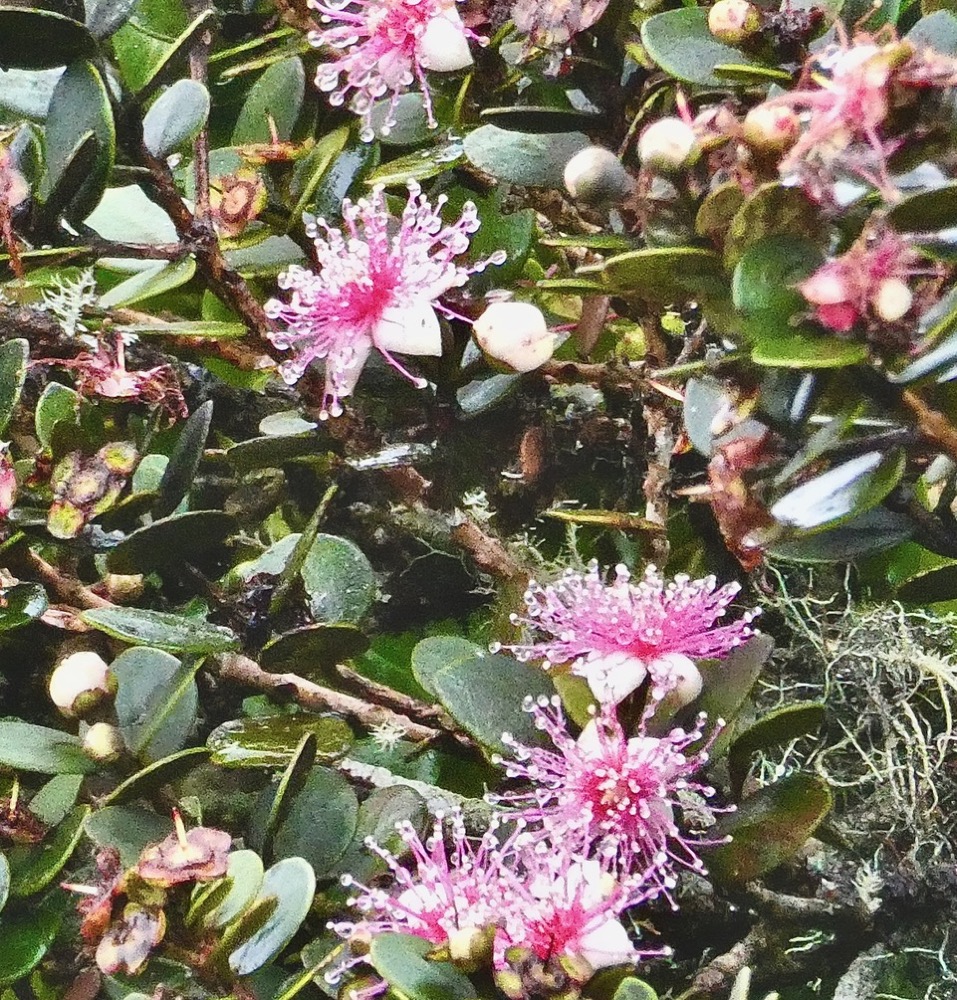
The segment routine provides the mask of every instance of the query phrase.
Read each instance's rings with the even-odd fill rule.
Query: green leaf
[[[231,852],[228,859],[227,874],[217,885],[227,885],[228,889],[225,895],[218,896],[212,909],[198,899],[187,918],[189,924],[199,921],[206,927],[221,930],[241,915],[253,902],[260,890],[264,874],[263,862],[257,853],[248,849]]]
[[[235,947],[229,956],[229,967],[236,976],[249,975],[277,957],[293,938],[310,911],[315,890],[315,875],[309,864],[300,857],[282,859],[266,872],[259,893],[249,910],[268,900],[276,902],[266,921],[250,936]]]
[[[329,443],[324,435],[311,431],[306,433],[278,437],[268,436],[252,438],[234,445],[227,449],[227,459],[236,471],[241,474],[264,468],[280,468],[286,463],[294,460],[323,454],[329,450]]]
[[[239,647],[239,639],[231,629],[211,624],[202,619],[169,613],[134,608],[113,607],[88,610],[81,616],[87,624],[131,645],[151,646],[170,652],[209,654],[228,652]]]
[[[719,833],[733,837],[731,841],[711,851],[706,859],[712,876],[719,881],[744,884],[770,872],[799,851],[830,810],[833,797],[825,781],[817,776],[795,773],[764,787],[741,803],[736,812],[726,816],[719,825]]]
[[[61,213],[69,222],[80,223],[94,209],[104,193],[115,161],[116,135],[108,92],[98,69],[91,63],[82,61],[71,64],[59,81],[53,93],[45,125],[47,172],[41,191],[41,200],[48,201],[56,200],[56,189],[73,180],[72,173],[68,178],[66,170],[88,132],[93,134],[96,146],[95,158],[87,175],[62,203]]]
[[[122,865],[126,867],[134,865],[147,845],[160,842],[174,830],[171,819],[141,807],[115,804],[99,808],[87,818],[85,825],[86,834],[101,848],[113,847],[119,852]]]
[[[193,412],[183,428],[158,487],[159,496],[152,513],[155,518],[163,518],[172,513],[187,494],[193,483],[202,458],[213,415],[213,400],[207,400]]]
[[[749,317],[767,317],[767,321],[786,325],[795,313],[808,310],[807,302],[795,286],[815,270],[822,263],[823,255],[815,244],[803,238],[786,235],[774,235],[753,243],[744,253],[736,265],[732,279],[732,298],[734,307]]]
[[[586,132],[598,129],[602,117],[594,112],[576,110],[572,107],[544,106],[503,106],[483,109],[479,114],[482,120],[505,129],[529,133],[556,133],[578,131]]]
[[[393,933],[373,935],[368,958],[378,974],[401,996],[410,1000],[476,1000],[478,992],[469,979],[451,963],[428,960],[426,956],[435,948],[431,943],[417,936]]]
[[[46,825],[51,827],[59,825],[75,805],[84,781],[84,775],[62,774],[53,777],[43,785],[30,801],[29,807],[34,816]]]
[[[601,273],[603,279],[613,292],[657,303],[681,303],[694,298],[722,295],[727,284],[720,258],[711,251],[696,248],[680,247],[635,250],[609,258],[604,264]]]
[[[437,672],[432,679],[436,695],[456,721],[483,746],[500,753],[507,753],[508,749],[501,739],[503,733],[508,732],[521,742],[534,745],[542,742],[542,734],[535,726],[531,715],[523,710],[522,703],[527,696],[534,698],[552,696],[555,689],[547,674],[539,668],[502,655],[458,659]]]
[[[562,187],[564,166],[573,155],[589,144],[587,137],[579,132],[569,132],[534,134],[503,129],[493,125],[483,125],[466,135],[463,144],[464,153],[472,165],[502,182],[527,186]]]
[[[153,322],[116,325],[114,329],[118,332],[147,336],[164,336],[198,338],[214,340],[240,339],[246,335],[247,329],[244,323],[227,321],[203,320],[184,320],[172,322]]]
[[[660,68],[678,80],[709,87],[731,87],[734,81],[723,79],[714,72],[718,65],[751,66],[754,62],[742,52],[718,41],[708,28],[708,13],[705,8],[686,8],[657,13],[643,22],[641,29],[641,40],[648,54]]]
[[[97,47],[85,25],[57,12],[10,4],[0,5],[0,68],[7,70],[13,68],[38,70],[67,65],[77,59],[93,56]]]
[[[733,269],[748,248],[770,236],[783,235],[795,238],[804,238],[825,247],[830,229],[818,206],[809,200],[800,189],[773,182],[759,186],[735,213],[724,236],[725,268]],[[706,15],[706,11],[700,8],[700,13]]]
[[[19,721],[1,720],[0,725],[0,764],[16,771],[26,771],[44,774],[85,774],[96,770],[97,766],[83,750],[81,741],[75,736],[56,730]]]
[[[308,861],[319,879],[334,874],[336,863],[352,842],[357,827],[359,803],[355,793],[348,781],[337,772],[326,768],[316,767],[308,774],[300,791],[291,797],[291,802],[282,804],[283,816],[277,825],[271,843],[264,846],[277,858],[301,857]]]
[[[263,648],[260,655],[261,667],[272,672],[294,672],[311,679],[327,673],[338,664],[364,652],[369,647],[369,638],[355,626],[346,624],[304,626],[284,633],[270,640]]]
[[[352,731],[343,720],[332,716],[318,716],[302,712],[290,715],[278,715],[261,718],[246,718],[223,723],[210,733],[207,742],[214,763],[227,767],[277,768],[287,766],[304,736],[311,733],[316,739],[316,759],[322,762],[331,762],[343,756],[349,748],[353,739]]]
[[[172,220],[164,210],[150,200],[139,185],[131,184],[118,187],[110,187],[94,210],[84,223],[106,240],[154,245],[177,243],[179,238]],[[155,263],[139,262],[143,268],[155,268]],[[125,265],[136,262],[124,261]]]
[[[178,780],[209,759],[210,753],[206,747],[189,747],[148,765],[126,779],[100,800],[102,806],[117,805],[147,797],[158,789]]]
[[[480,658],[486,655],[486,651],[476,644],[460,636],[439,635],[426,638],[417,643],[411,652],[411,667],[416,680],[429,694],[436,695],[435,679],[439,673],[452,663],[460,659]]]
[[[9,897],[10,887],[10,870],[9,863],[5,855],[0,852],[0,913],[3,910]]]
[[[176,289],[189,282],[196,272],[196,262],[191,256],[174,262],[164,261],[152,262],[145,266],[137,273],[116,285],[100,297],[99,304],[104,310],[129,306]]]
[[[786,561],[801,563],[847,563],[894,546],[910,538],[917,528],[908,516],[878,506],[832,529],[820,531],[813,534],[779,539],[768,545],[768,554]]]
[[[281,141],[288,141],[291,137],[302,108],[305,92],[305,68],[300,57],[293,57],[271,65],[253,86],[240,112],[231,140],[234,146],[271,142],[270,119],[274,122],[277,136]]]
[[[150,107],[143,120],[143,141],[150,153],[157,158],[165,158],[196,137],[205,125],[210,112],[210,95],[205,86],[198,81],[183,79],[177,81],[160,96]]]
[[[30,973],[44,957],[55,938],[68,905],[65,894],[54,894],[39,902],[37,906],[17,912],[15,916],[8,910],[0,918],[0,987],[16,983]]]
[[[261,845],[261,853],[272,858],[272,843],[277,829],[285,820],[296,797],[302,790],[312,771],[317,756],[317,741],[314,733],[306,732],[295,749],[289,763],[274,790],[269,788],[272,800],[262,828]],[[283,852],[283,856],[291,856],[302,853],[294,850]]]
[[[45,590],[38,584],[20,583],[6,588],[0,588],[0,633],[21,627],[39,618],[50,606]]]
[[[386,163],[371,170],[365,178],[365,183],[369,186],[382,185],[386,187],[404,186],[411,180],[422,182],[437,176],[457,166],[465,158],[462,142],[456,141],[440,146],[429,146],[390,160]]]
[[[951,10],[940,9],[920,18],[907,34],[905,38],[914,44],[918,49],[927,46],[946,56],[957,57],[957,17]]]
[[[320,533],[315,538],[305,557],[300,572],[309,600],[310,613],[317,623],[357,623],[365,617],[375,597],[376,585],[374,572],[367,558],[355,543],[347,539]]]
[[[8,852],[11,879],[10,884],[10,894],[15,897],[30,896],[42,890],[53,881],[67,863],[75,850],[83,834],[85,822],[91,811],[91,806],[82,805],[75,808],[40,845],[16,846]]]
[[[818,702],[804,702],[784,705],[767,713],[737,736],[732,743],[728,755],[729,775],[733,797],[739,800],[752,755],[758,751],[777,747],[803,736],[814,735],[824,723],[826,706]]]
[[[184,560],[195,562],[222,546],[224,542],[236,529],[235,519],[221,510],[193,511],[162,518],[132,532],[120,541],[107,555],[107,566],[110,572],[128,574],[171,570],[183,567]]]
[[[658,995],[653,988],[643,981],[633,977],[626,977],[620,984],[614,994],[613,1000],[658,1000]]]
[[[893,449],[889,452],[871,451],[843,463],[795,488],[775,503],[769,512],[782,524],[801,531],[812,531],[834,526],[861,514],[880,503],[901,479],[906,465],[906,455],[902,449]]]
[[[7,341],[0,346],[0,436],[4,433],[19,401],[25,380],[29,357],[29,344],[26,339],[16,338]]]
[[[171,69],[173,65],[185,57],[195,37],[209,28],[216,15],[215,9],[210,8],[203,11],[174,38],[164,37],[164,32],[156,30],[152,25],[146,30],[137,16],[113,34],[112,46],[117,63],[128,88],[141,99],[145,98]],[[182,23],[179,17],[167,21],[166,28]],[[171,12],[177,5],[165,4]]]
[[[37,404],[35,416],[35,425],[38,439],[43,448],[50,449],[54,429],[59,422],[78,424],[81,398],[73,389],[56,382],[50,382],[44,390]]]
[[[196,722],[198,707],[198,694],[194,678],[200,661],[184,665],[170,654],[159,649],[141,646],[125,650],[111,663],[111,671],[117,682],[117,690],[114,703],[118,723],[128,748],[144,762],[155,762],[167,757],[184,747]]]
[[[129,18],[137,0],[85,0],[86,20],[87,29],[98,41],[107,38],[120,28]]]

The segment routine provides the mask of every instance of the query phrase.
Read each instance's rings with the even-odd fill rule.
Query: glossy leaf
[[[75,736],[58,730],[18,721],[0,720],[0,764],[16,771],[25,771],[46,774],[84,774],[96,770],[96,765],[83,750],[81,741]]]
[[[367,558],[358,546],[348,539],[320,533],[316,537],[305,557],[300,572],[309,600],[310,612],[317,623],[357,623],[363,619],[372,604],[376,589],[374,572]]]
[[[173,824],[170,818],[141,807],[123,804],[113,804],[95,810],[86,820],[85,827],[86,833],[95,844],[102,848],[115,848],[120,854],[121,863],[125,866],[133,866],[146,846],[163,841],[173,830]]]
[[[49,896],[35,907],[13,916],[8,908],[0,917],[0,987],[13,984],[30,973],[45,956],[56,936],[68,905],[64,897]]]
[[[232,144],[237,146],[253,143],[269,143],[271,138],[269,120],[273,121],[278,139],[282,141],[289,140],[301,110],[305,93],[305,70],[301,58],[294,57],[273,64],[263,74],[251,90],[242,108],[232,135]]]
[[[0,589],[0,634],[6,631],[18,628],[38,619],[49,608],[49,600],[43,587],[33,583],[19,583],[12,586]]]
[[[184,79],[176,82],[151,105],[143,119],[143,141],[150,153],[157,158],[165,158],[196,136],[205,125],[210,111],[210,95],[205,86],[197,81]]]
[[[25,380],[29,355],[29,344],[26,339],[13,338],[0,345],[0,436],[5,431],[20,397]]]
[[[462,637],[441,635],[427,637],[414,646],[411,656],[411,665],[416,681],[431,694],[436,694],[435,679],[439,673],[452,663],[460,659],[472,659],[486,656],[486,651],[476,644]]]
[[[175,782],[209,759],[210,753],[206,747],[189,747],[148,765],[127,778],[99,801],[102,806],[117,805],[143,798],[165,785]]]
[[[96,50],[95,41],[85,25],[58,12],[9,3],[0,5],[0,68],[7,70],[13,68],[38,70],[67,65],[77,59],[92,56]]]
[[[293,672],[311,679],[315,679],[327,673],[338,664],[362,653],[368,648],[369,641],[366,635],[353,625],[345,624],[303,626],[282,634],[269,641],[262,649],[260,659],[262,667],[272,672]]]
[[[378,974],[400,995],[412,1000],[475,1000],[477,992],[469,979],[451,963],[430,960],[426,957],[433,948],[429,941],[413,935],[385,933],[375,935],[371,943],[369,959]]]
[[[128,574],[183,568],[184,556],[194,563],[220,548],[236,527],[235,519],[224,511],[208,511],[193,511],[162,518],[132,532],[111,550],[107,558],[107,565],[111,572]]]
[[[214,762],[227,767],[279,768],[288,765],[299,743],[306,734],[313,734],[316,738],[316,759],[322,762],[330,762],[344,755],[352,742],[352,732],[344,721],[332,716],[318,716],[306,713],[297,713],[293,715],[278,715],[259,718],[247,718],[225,723],[213,730],[207,741]]]
[[[657,303],[680,303],[693,298],[724,294],[725,280],[720,258],[711,251],[694,248],[679,247],[636,250],[609,258],[602,268],[602,278],[614,292]]]
[[[38,439],[44,448],[50,448],[54,429],[59,422],[78,423],[81,398],[73,389],[56,382],[50,382],[45,388],[37,404],[35,416],[35,426]]]
[[[537,133],[517,132],[489,124],[481,126],[464,137],[464,154],[472,165],[500,181],[529,186],[561,187],[564,165],[577,152],[589,144],[587,137],[579,132]]]
[[[231,651],[237,647],[238,639],[231,629],[211,624],[203,620],[170,613],[131,608],[112,607],[94,609],[84,612],[82,617],[87,624],[132,645],[151,646],[170,652],[209,654]]]
[[[110,36],[126,22],[132,13],[137,0],[85,0],[86,20],[87,28],[94,38],[101,40]]]

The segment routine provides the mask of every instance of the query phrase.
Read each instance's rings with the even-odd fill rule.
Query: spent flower
[[[288,302],[275,299],[266,302],[266,313],[286,328],[269,335],[275,347],[294,353],[280,370],[289,384],[296,382],[314,360],[325,360],[326,379],[322,418],[342,414],[341,398],[352,393],[360,373],[374,347],[390,364],[421,389],[427,382],[410,374],[391,353],[438,356],[441,352],[441,331],[436,310],[447,312],[435,299],[466,282],[470,274],[505,260],[504,251],[466,267],[453,261],[469,248],[469,238],[479,227],[476,206],[467,201],[457,222],[444,224],[440,215],[446,198],[440,195],[434,207],[412,181],[408,201],[397,227],[388,213],[383,188],[377,187],[368,199],[343,202],[344,232],[320,219],[309,229],[315,243],[318,272],[294,265],[279,277],[279,287],[291,293]]]
[[[425,70],[455,71],[472,63],[468,39],[485,42],[463,25],[453,0],[354,0],[340,5],[312,0],[311,5],[320,12],[324,27],[310,33],[308,41],[315,46],[332,50],[338,57],[320,66],[316,78],[317,87],[328,94],[331,105],[340,106],[348,100],[350,109],[362,118],[361,139],[371,141],[374,136],[371,119],[374,102],[391,92],[391,102],[381,131],[386,134],[395,124],[395,110],[399,97],[417,80],[421,88],[424,106],[431,126],[436,126]]]
[[[709,746],[720,729],[720,721],[708,740],[703,740],[705,717],[700,715],[695,729],[687,731],[677,726],[661,737],[648,734],[647,723],[652,714],[646,711],[636,735],[627,737],[613,710],[604,709],[589,722],[577,739],[570,734],[558,698],[527,699],[525,708],[534,714],[536,727],[547,734],[556,749],[525,746],[506,733],[503,739],[515,758],[504,761],[507,777],[526,780],[527,787],[488,796],[495,806],[510,807],[532,830],[541,827],[554,842],[575,845],[585,856],[597,856],[609,862],[613,871],[624,876],[638,869],[646,872],[644,883],[667,893],[675,886],[678,866],[703,873],[705,869],[696,849],[716,842],[679,829],[675,812],[693,795],[701,802],[714,794],[714,789],[692,777],[707,763]]]
[[[547,48],[566,45],[574,36],[595,24],[604,13],[610,0],[539,0],[516,0],[512,9],[512,18],[516,28],[527,36],[532,45]]]
[[[716,626],[740,590],[736,582],[719,587],[713,575],[697,581],[681,574],[667,585],[654,566],[648,566],[643,579],[634,584],[625,565],[616,566],[614,582],[604,583],[597,562],[591,562],[585,575],[569,570],[557,583],[543,587],[532,581],[525,595],[527,615],[512,615],[513,622],[530,628],[532,642],[507,646],[521,661],[541,659],[545,668],[570,664],[573,673],[584,677],[601,704],[617,704],[651,676],[653,697],[657,700],[674,691],[682,702],[690,701],[700,689],[700,677],[693,659],[722,657],[754,634],[750,624],[759,612],[753,609],[731,624]]]

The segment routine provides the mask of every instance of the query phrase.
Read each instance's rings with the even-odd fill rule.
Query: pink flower
[[[634,963],[645,958],[670,954],[670,949],[638,949],[619,918],[624,911],[651,898],[656,893],[639,878],[619,880],[597,859],[586,859],[570,854],[562,843],[541,842],[521,854],[522,877],[515,879],[504,917],[495,937],[493,961],[497,971],[522,958],[511,951],[517,949],[529,952],[542,963],[556,963],[574,982],[584,983],[601,968]]]
[[[647,712],[637,735],[628,739],[612,710],[605,710],[591,720],[576,740],[570,735],[557,696],[550,701],[542,697],[537,704],[528,699],[525,708],[534,714],[536,726],[547,733],[557,750],[524,746],[507,735],[503,738],[516,758],[505,763],[507,777],[528,780],[529,788],[488,796],[493,805],[511,805],[532,830],[539,823],[555,843],[577,844],[583,854],[608,859],[614,871],[627,876],[637,869],[648,871],[644,881],[667,892],[676,885],[675,866],[680,865],[701,873],[705,869],[695,847],[715,843],[682,833],[675,821],[675,809],[692,795],[705,799],[714,794],[714,789],[691,778],[708,760],[708,748],[721,726],[720,722],[705,745],[701,746],[705,717],[700,715],[697,728],[689,732],[677,727],[661,738],[646,734]],[[691,754],[684,753],[694,743],[700,747]]]
[[[512,622],[524,624],[542,638],[532,643],[507,646],[521,660],[544,659],[543,667],[572,663],[572,673],[585,677],[600,704],[617,704],[638,687],[650,673],[653,683],[652,695],[656,700],[673,691],[683,704],[693,699],[700,690],[701,679],[693,658],[720,658],[754,634],[750,624],[759,610],[748,611],[738,622],[714,628],[741,588],[735,582],[717,589],[714,576],[695,581],[682,574],[666,585],[654,566],[648,566],[643,580],[635,585],[625,565],[616,566],[614,583],[604,584],[596,561],[591,562],[585,575],[569,570],[558,583],[543,587],[532,581],[526,593],[527,617],[513,615]]]
[[[0,442],[0,519],[6,518],[13,508],[17,491],[17,482],[15,468],[8,444]]]
[[[369,838],[366,846],[385,861],[393,876],[392,884],[383,888],[372,888],[360,885],[349,876],[343,878],[343,885],[355,885],[361,892],[349,902],[367,916],[359,922],[342,922],[329,925],[341,936],[351,938],[386,932],[397,932],[417,935],[436,945],[449,944],[450,949],[468,948],[472,940],[497,921],[511,878],[506,864],[520,831],[501,844],[498,838],[498,822],[494,821],[476,844],[468,837],[461,814],[455,811],[450,818],[450,847],[445,844],[442,816],[437,817],[431,836],[424,843],[409,822],[400,822],[395,826],[411,853],[411,862],[404,862]]]
[[[882,324],[898,322],[911,309],[913,299],[906,281],[917,271],[918,255],[903,237],[888,230],[875,238],[862,237],[842,256],[829,260],[796,287],[814,308],[814,318],[825,327],[840,333],[848,332],[860,322],[872,321]]]
[[[470,66],[472,59],[468,45],[469,37],[484,42],[463,26],[453,0],[353,0],[339,6],[312,0],[311,5],[321,13],[323,22],[336,24],[310,33],[309,40],[316,47],[327,47],[339,53],[338,59],[320,66],[316,78],[317,88],[330,94],[330,103],[338,107],[349,98],[349,107],[362,118],[361,139],[371,141],[374,136],[371,121],[372,108],[376,100],[391,92],[391,104],[381,131],[386,134],[395,123],[395,109],[399,96],[418,79],[430,125],[436,127],[425,69],[452,71]]]
[[[516,0],[513,6],[512,15],[516,28],[529,36],[531,44],[547,48],[566,45],[574,36],[595,24],[606,10],[609,0]]]
[[[321,417],[341,415],[341,398],[350,394],[373,347],[396,369],[421,389],[427,381],[413,377],[390,352],[438,356],[441,352],[441,331],[435,310],[445,311],[435,300],[490,263],[503,263],[504,251],[465,268],[452,262],[469,248],[469,235],[479,228],[476,207],[468,201],[458,222],[443,226],[440,210],[447,199],[441,195],[434,209],[415,182],[409,182],[410,195],[398,227],[389,216],[382,187],[376,188],[369,199],[343,202],[344,233],[319,219],[309,233],[314,237],[319,273],[297,266],[292,266],[278,278],[280,287],[293,292],[288,303],[274,298],[265,304],[267,315],[284,323],[287,329],[269,335],[276,348],[293,351],[294,357],[280,368],[285,379],[290,384],[298,380],[315,359],[326,360],[326,388]]]

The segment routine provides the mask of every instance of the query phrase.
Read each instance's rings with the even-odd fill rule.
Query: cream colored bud
[[[755,34],[761,28],[761,15],[757,7],[745,0],[719,0],[710,8],[708,16],[708,27],[714,37],[728,45],[737,45]]]
[[[98,722],[90,727],[83,738],[83,748],[90,757],[101,763],[112,763],[119,759],[125,750],[125,745],[121,731],[116,726],[103,722]]]
[[[885,278],[879,285],[877,291],[872,300],[872,304],[875,312],[880,319],[889,323],[895,322],[903,318],[911,308],[913,304],[913,295],[907,284],[901,278]]]
[[[536,369],[550,359],[555,347],[555,336],[548,330],[544,315],[533,304],[522,302],[497,302],[491,304],[473,324],[473,333],[476,343],[488,358],[514,372],[524,373]]]
[[[750,110],[743,121],[743,135],[746,142],[756,153],[766,156],[780,155],[795,143],[800,133],[800,123],[796,114],[787,107],[762,104]]]
[[[660,173],[674,173],[690,167],[693,163],[700,151],[696,135],[692,127],[681,119],[676,117],[667,117],[654,122],[643,131],[638,143],[638,156],[643,165]]]
[[[144,588],[144,578],[142,574],[107,574],[103,580],[103,584],[109,598],[115,603],[125,604],[135,601],[142,595]]]
[[[112,697],[116,690],[116,682],[109,670],[107,663],[94,651],[79,651],[69,655],[59,662],[50,678],[49,691],[51,699],[60,711],[68,717],[84,716],[105,699]]]
[[[571,197],[590,205],[602,206],[620,202],[632,193],[634,184],[631,176],[614,153],[602,147],[590,146],[577,152],[567,163],[564,170],[564,184]]]

